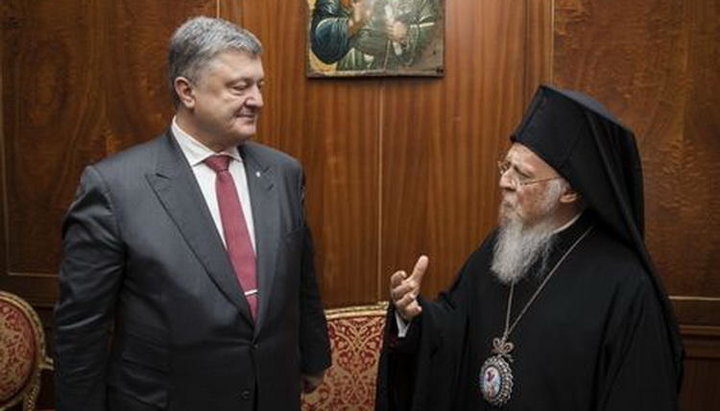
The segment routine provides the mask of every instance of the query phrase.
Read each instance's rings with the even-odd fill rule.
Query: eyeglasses
[[[560,178],[560,176],[555,176],[546,178],[534,179],[530,179],[519,174],[514,169],[512,173],[509,177],[509,181],[514,188],[552,180]],[[506,160],[497,161],[497,165],[500,178],[513,168],[512,163]]]

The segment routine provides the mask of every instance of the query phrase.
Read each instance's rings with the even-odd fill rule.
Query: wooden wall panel
[[[553,25],[554,17],[554,0],[526,0],[526,23],[525,66],[524,91],[525,101],[530,101],[539,84],[551,82],[553,78],[552,68],[553,57],[554,29]]]
[[[686,356],[684,363],[684,373],[683,384],[680,396],[681,410],[685,411],[698,410],[711,410],[720,409],[720,392],[716,389],[718,378],[720,378],[720,326],[697,326],[683,325],[681,329]]]
[[[176,28],[184,21],[194,15],[216,16],[218,2],[206,0],[183,1],[181,6],[161,1],[149,2],[141,0],[119,0],[110,2],[101,2],[106,8],[104,15],[107,22],[111,22],[102,32],[106,39],[102,52],[102,72],[106,84],[103,88],[106,105],[106,115],[110,130],[105,140],[108,151],[113,152],[150,139],[166,130],[173,113],[169,83],[167,79],[167,43]]]
[[[103,128],[102,79],[98,62],[102,49],[102,15],[98,5],[79,1],[68,1],[61,9],[51,2],[33,2],[8,0],[0,4],[2,55],[2,147],[3,219],[2,252],[0,256],[4,288],[16,291],[33,302],[53,303],[55,287],[54,275],[59,257],[59,229],[61,217],[73,195],[80,169],[87,163],[104,155]]]
[[[54,274],[58,257],[57,236],[60,219],[77,183],[77,174],[73,172],[105,149],[101,136],[103,106],[95,103],[101,99],[101,77],[91,74],[100,70],[97,63],[102,41],[99,29],[103,23],[98,7],[87,6],[86,2],[70,1],[60,11],[49,2],[6,1],[2,3],[2,22],[16,22],[3,27],[2,31],[3,113],[5,191],[7,247],[5,266],[10,273]],[[38,253],[38,244],[48,245],[46,252]],[[48,229],[57,235],[50,237]]]
[[[690,359],[685,361],[685,369],[684,388],[680,395],[681,411],[700,410],[716,410],[720,404],[720,391],[717,390],[717,380],[720,373],[720,360],[700,360]]]
[[[390,273],[399,267],[410,271],[419,253],[428,253],[431,262],[430,269],[424,283],[424,294],[432,295],[449,286],[457,271],[472,250],[476,248],[495,223],[498,200],[496,162],[509,144],[508,136],[521,116],[524,102],[526,2],[515,2],[466,0],[446,2],[446,73],[443,79],[387,81],[383,90],[383,127],[381,135],[382,159],[382,261],[381,265],[382,293],[386,294]]]
[[[683,124],[681,158],[675,157],[677,153],[662,153],[679,161],[673,165],[683,164],[675,172],[682,176],[671,197],[677,216],[656,228],[657,235],[651,244],[658,255],[663,256],[663,273],[670,277],[670,291],[673,295],[706,297],[695,301],[696,310],[694,314],[715,313],[705,324],[720,326],[720,277],[717,272],[720,262],[720,193],[716,182],[720,180],[720,79],[720,1],[686,1],[684,19],[687,28],[686,87]],[[704,324],[695,318],[683,318],[686,323]],[[658,181],[669,177],[667,172],[655,176]],[[655,197],[659,203],[661,197]]]

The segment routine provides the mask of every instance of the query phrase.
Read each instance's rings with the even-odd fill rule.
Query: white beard
[[[507,218],[500,227],[497,240],[495,245],[491,268],[497,279],[504,284],[516,283],[525,276],[530,268],[539,261],[540,265],[537,274],[542,275],[546,270],[546,265],[554,243],[554,227],[552,223],[552,216],[558,205],[558,201],[565,187],[562,181],[556,180],[550,182],[543,203],[545,218],[537,223],[529,226],[519,218]]]
[[[554,242],[553,228],[546,224],[539,224],[534,227],[526,228],[523,222],[516,220],[512,220],[500,228],[494,252],[491,269],[499,280],[505,284],[515,283],[524,277],[530,267],[540,260],[540,266],[538,273],[543,273]]]

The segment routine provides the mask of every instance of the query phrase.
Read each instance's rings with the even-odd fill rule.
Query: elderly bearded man
[[[675,410],[682,369],[682,351],[674,316],[643,242],[643,200],[641,167],[633,135],[596,101],[580,93],[543,86],[538,90],[522,122],[510,139],[514,142],[499,166],[502,200],[499,213],[500,225],[468,259],[451,288],[432,303],[417,295],[429,258],[421,256],[410,276],[401,270],[391,276],[391,303],[378,379],[377,410],[478,410],[489,409],[524,410]]]

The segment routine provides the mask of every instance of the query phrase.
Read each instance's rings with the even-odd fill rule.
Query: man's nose
[[[504,190],[508,190],[513,191],[516,187],[513,181],[512,177],[510,177],[511,172],[508,171],[510,170],[507,170],[501,174],[499,180],[499,187]]]
[[[251,92],[246,101],[246,105],[258,108],[262,108],[264,106],[264,102],[261,90],[256,84],[252,89]]]

